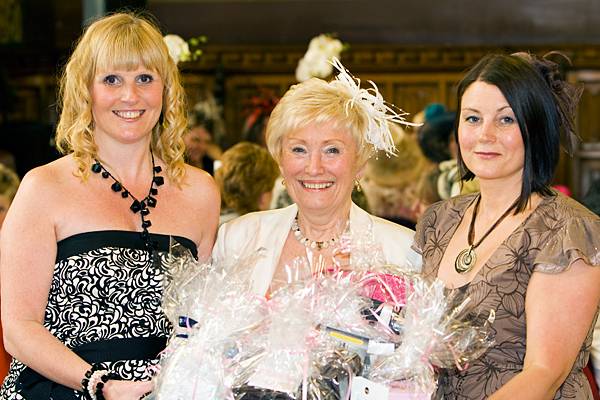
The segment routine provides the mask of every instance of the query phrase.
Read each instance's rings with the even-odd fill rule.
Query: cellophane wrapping
[[[352,377],[363,376],[375,382],[401,387],[410,393],[431,395],[436,387],[435,368],[467,368],[469,361],[480,356],[491,344],[488,315],[475,315],[469,297],[446,290],[441,280],[429,281],[414,272],[414,266],[386,265],[380,248],[369,233],[342,238],[334,252],[337,258],[332,266],[315,265],[313,254],[295,260],[286,267],[288,281],[266,298],[251,292],[251,272],[262,255],[260,250],[246,258],[236,259],[226,264],[199,264],[189,257],[173,257],[170,283],[165,289],[164,309],[176,330],[163,356],[154,396],[160,400],[240,399],[250,400],[287,399],[336,400],[349,399]]]

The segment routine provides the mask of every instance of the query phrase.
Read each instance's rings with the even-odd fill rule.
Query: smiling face
[[[467,88],[462,97],[458,131],[458,136],[461,155],[465,164],[481,181],[503,179],[521,187],[524,164],[524,146],[520,128],[514,113],[506,99],[497,86],[480,81],[476,81]]]
[[[158,74],[141,66],[134,70],[115,69],[103,71],[99,71],[94,77],[91,88],[92,112],[94,123],[94,137],[97,144],[106,141],[116,141],[122,143],[133,143],[142,139],[149,140],[151,133],[161,114],[164,84]]]
[[[332,122],[321,124],[312,124],[286,135],[283,137],[280,164],[281,173],[286,181],[287,190],[302,212],[321,214],[328,213],[332,215],[349,209],[354,181],[360,173],[362,169],[357,160],[357,146],[349,131],[335,128]]]

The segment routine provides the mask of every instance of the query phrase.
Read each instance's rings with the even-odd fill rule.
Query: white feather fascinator
[[[355,106],[361,107],[365,112],[368,118],[368,125],[365,137],[366,141],[374,146],[375,150],[380,150],[385,151],[387,155],[396,155],[396,148],[394,143],[394,139],[389,127],[388,123],[396,123],[408,126],[419,126],[422,124],[412,123],[403,118],[409,114],[390,103],[385,102],[375,83],[368,80],[372,87],[366,89],[360,88],[360,79],[354,77],[341,63],[336,57],[333,57],[331,63],[338,72],[335,79],[345,85],[352,94],[352,99],[347,102],[346,107],[346,113],[351,108]]]

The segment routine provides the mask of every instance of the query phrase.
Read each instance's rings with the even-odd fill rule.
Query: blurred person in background
[[[1,228],[5,217],[11,203],[16,193],[20,183],[20,179],[19,178],[14,170],[5,165],[0,163],[0,228]]]
[[[265,148],[256,144],[248,142],[240,142],[223,153],[220,166],[215,172],[215,179],[221,193],[222,205],[221,215],[219,225],[235,218],[251,212],[267,210],[271,202],[272,192],[275,181],[279,175],[278,165]]]
[[[399,126],[395,124],[390,124],[390,129],[394,138],[397,155],[392,157],[380,152],[371,157],[367,163],[364,177],[360,182],[368,203],[369,209],[371,213],[414,230],[417,219],[414,206],[419,198],[419,188],[421,177],[429,172],[433,166],[422,153],[414,135],[408,134]]]
[[[10,168],[0,163],[0,236],[1,234],[1,228],[7,212],[20,184],[20,180],[16,173]],[[12,357],[5,351],[3,341],[0,345],[0,380],[3,380],[8,371],[10,362]],[[0,323],[0,339],[2,336],[2,328]]]
[[[15,157],[12,153],[7,150],[3,149],[0,149],[0,164],[2,164],[12,170],[16,172],[17,171],[16,166],[16,161]]]
[[[431,169],[422,175],[419,183],[418,198],[413,209],[418,218],[427,207],[436,202],[461,194],[476,192],[478,188],[476,179],[468,182],[461,182],[456,158],[457,148],[455,140],[455,132],[456,112],[446,111],[444,106],[438,103],[433,103],[426,107],[423,113],[424,119],[423,125],[417,131],[417,139],[422,152],[433,165]]]
[[[221,155],[221,151],[219,147],[213,143],[211,133],[209,129],[210,125],[203,123],[197,123],[190,127],[184,136],[185,150],[185,158],[188,163],[207,172],[211,175],[214,175],[214,171],[215,161],[219,159]]]

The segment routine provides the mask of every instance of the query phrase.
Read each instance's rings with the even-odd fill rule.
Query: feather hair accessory
[[[408,126],[420,126],[421,124],[409,122],[404,118],[408,113],[391,104],[385,102],[374,81],[368,81],[372,87],[366,89],[360,88],[360,79],[354,77],[341,63],[336,57],[333,57],[331,63],[338,72],[335,79],[345,84],[352,94],[352,99],[346,103],[346,112],[355,105],[360,106],[366,112],[368,119],[368,126],[365,138],[367,142],[374,146],[375,150],[381,150],[385,151],[387,155],[396,155],[396,148],[394,143],[394,139],[389,127],[388,123],[396,123]]]

